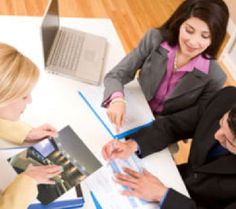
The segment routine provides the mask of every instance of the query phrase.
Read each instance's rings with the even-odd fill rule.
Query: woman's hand
[[[33,166],[30,164],[27,168],[27,169],[21,174],[26,175],[34,179],[35,179],[38,184],[55,184],[55,181],[52,180],[53,177],[59,175],[62,171],[62,167],[57,165],[49,165],[37,166]]]
[[[115,124],[116,128],[116,132],[118,133],[120,132],[120,128],[123,126],[126,110],[126,104],[124,99],[122,98],[116,98],[112,100],[107,109],[107,113],[108,117],[111,122],[111,123]]]
[[[139,173],[128,168],[124,168],[125,175],[120,173],[115,175],[116,177],[115,181],[121,185],[129,187],[129,190],[122,191],[122,194],[128,196],[134,196],[150,202],[160,202],[160,201],[167,191],[168,189],[159,179],[151,174],[151,173],[144,169],[143,173]]]
[[[57,130],[55,128],[48,124],[43,124],[43,125],[36,128],[32,128],[32,129],[28,134],[25,140],[27,142],[33,142],[38,141],[44,139],[48,137],[56,137],[57,135]]]
[[[123,159],[127,159],[130,155],[138,150],[138,146],[136,142],[132,140],[124,141],[126,142],[120,141],[113,139],[105,145],[102,149],[102,154],[104,159],[106,160],[117,159],[115,158]]]

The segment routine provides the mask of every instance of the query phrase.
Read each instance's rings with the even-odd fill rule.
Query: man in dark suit
[[[131,188],[129,191],[125,191],[123,195],[133,195],[151,202],[159,202],[162,209],[236,209],[236,88],[232,87],[227,87],[220,91],[206,103],[166,117],[161,118],[154,122],[152,126],[143,129],[132,136],[132,140],[127,140],[126,142],[112,141],[105,145],[102,151],[105,159],[118,158],[125,158],[137,151],[141,158],[165,148],[171,143],[178,141],[180,139],[184,139],[193,138],[188,163],[179,166],[179,170],[191,197],[191,199],[179,193],[172,188],[168,188],[157,178],[152,175],[146,170],[142,173],[138,173],[128,169],[123,170],[129,175],[124,175],[120,174],[116,175],[116,181]]]

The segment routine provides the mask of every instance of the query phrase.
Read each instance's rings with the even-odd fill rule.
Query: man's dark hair
[[[174,46],[178,44],[179,35],[179,31],[181,24],[191,17],[195,17],[200,19],[205,22],[208,26],[210,31],[211,37],[211,45],[201,54],[206,58],[215,58],[226,35],[227,27],[229,17],[229,13],[227,5],[225,4],[223,0],[185,0],[176,10],[168,20],[159,28],[164,38],[168,43],[169,45]]]
[[[229,112],[228,116],[228,120],[227,121],[230,128],[235,137],[236,137],[236,105],[235,103]]]

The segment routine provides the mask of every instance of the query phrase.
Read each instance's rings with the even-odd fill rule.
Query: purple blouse
[[[208,74],[210,61],[206,59],[201,55],[199,55],[191,60],[190,62],[180,68],[175,72],[174,71],[174,61],[178,47],[177,46],[173,47],[169,46],[168,42],[163,42],[160,46],[168,50],[168,55],[167,69],[163,79],[152,100],[149,101],[149,104],[153,112],[157,114],[161,112],[162,112],[164,103],[167,97],[171,92],[177,84],[186,73],[191,72],[196,68],[202,72],[206,74]]]

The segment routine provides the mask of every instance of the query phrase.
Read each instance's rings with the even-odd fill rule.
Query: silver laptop
[[[81,31],[60,27],[58,0],[50,0],[43,19],[42,26],[42,38],[44,57],[45,68],[49,71],[55,73],[67,76],[68,77],[88,83],[92,84],[99,85],[102,76],[106,49],[107,43],[106,38]]]

